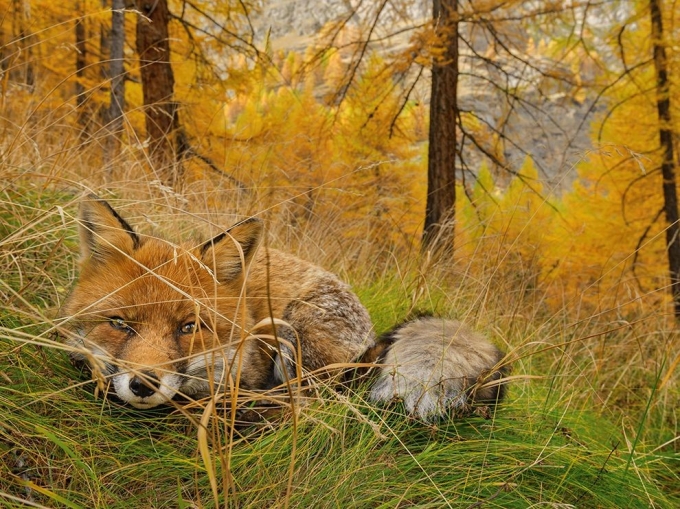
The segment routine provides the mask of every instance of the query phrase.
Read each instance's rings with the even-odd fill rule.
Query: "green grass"
[[[195,423],[203,417],[200,409],[191,410],[189,417],[177,411],[136,411],[95,396],[94,383],[72,365],[53,334],[51,318],[75,276],[75,224],[54,207],[71,199],[63,193],[11,192],[0,201],[0,252],[4,266],[0,291],[6,303],[0,315],[0,507],[34,506],[99,508],[160,507],[501,507],[676,507],[680,500],[677,406],[677,375],[661,387],[662,364],[650,370],[652,333],[624,328],[603,335],[608,328],[596,323],[567,328],[559,316],[518,320],[503,313],[507,302],[486,299],[483,310],[464,284],[451,295],[441,281],[391,274],[359,283],[358,293],[370,311],[379,333],[414,310],[431,310],[467,319],[511,352],[514,361],[509,397],[488,419],[475,415],[429,425],[405,417],[399,407],[377,408],[363,402],[364,389],[339,393],[323,387],[294,413],[287,411],[271,422],[232,430],[218,411],[208,422],[207,439],[202,438]],[[604,342],[618,347],[602,359]],[[200,449],[208,450],[211,465],[205,465]],[[645,353],[641,360],[634,360],[635,348]]]
[[[430,425],[407,419],[398,409],[373,408],[361,402],[361,391],[348,397],[329,394],[303,408],[294,423],[290,413],[271,425],[239,429],[230,445],[223,438],[229,431],[220,419],[212,423],[223,439],[211,445],[221,503],[236,507],[394,507],[467,507],[479,502],[485,507],[525,507],[537,503],[570,504],[580,507],[670,507],[670,502],[653,480],[659,459],[636,451],[632,463],[621,433],[595,412],[545,406],[546,391],[539,383],[513,388],[508,401],[489,420],[476,416]],[[213,508],[214,502],[206,469],[200,457],[196,428],[180,413],[134,411],[93,397],[92,384],[80,385],[81,377],[61,353],[27,345],[3,362],[3,372],[10,381],[0,389],[0,412],[7,417],[0,425],[0,492],[5,496],[26,497],[47,506],[88,507],[177,507],[182,502]],[[2,351],[17,345],[4,338]],[[8,508],[16,502],[6,498]]]

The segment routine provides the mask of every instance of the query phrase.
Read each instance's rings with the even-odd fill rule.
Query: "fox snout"
[[[173,398],[178,397],[182,398],[201,397],[214,393],[224,386],[224,366],[226,361],[225,352],[219,351],[218,355],[214,352],[197,354],[193,356],[185,363],[181,363],[173,368],[157,369],[136,365],[134,369],[125,365],[118,360],[116,366],[107,362],[106,366],[107,375],[111,382],[112,392],[122,401],[136,408],[147,409],[169,403]]]
[[[142,398],[148,398],[158,391],[160,387],[160,381],[152,372],[143,372],[138,375],[133,376],[129,383],[129,390],[136,396]]]
[[[136,408],[145,409],[154,407],[168,402],[181,391],[182,377],[179,373],[165,373],[159,377],[151,371],[145,370],[143,371],[119,371],[111,376],[113,389],[118,398]]]

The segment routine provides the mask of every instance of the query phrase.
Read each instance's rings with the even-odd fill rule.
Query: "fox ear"
[[[200,258],[209,268],[214,268],[216,277],[220,281],[232,280],[241,275],[255,254],[262,238],[263,230],[263,225],[261,221],[255,218],[249,218],[233,226],[200,247]]]
[[[126,221],[105,201],[92,194],[86,197],[80,204],[79,219],[79,230],[81,257],[82,262],[89,260],[103,262],[120,254],[129,255],[140,245],[140,238]]]

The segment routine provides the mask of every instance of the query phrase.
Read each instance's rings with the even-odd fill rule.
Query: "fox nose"
[[[130,391],[135,395],[142,398],[150,397],[155,393],[160,386],[160,381],[152,372],[143,372],[138,376],[136,375],[130,380],[129,385]]]

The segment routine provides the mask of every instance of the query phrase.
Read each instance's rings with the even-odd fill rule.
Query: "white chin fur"
[[[116,395],[122,400],[136,408],[143,409],[149,409],[168,402],[178,393],[181,378],[175,374],[166,374],[161,377],[159,389],[150,396],[142,398],[134,394],[129,388],[133,375],[129,372],[122,372],[113,376],[112,379]]]

